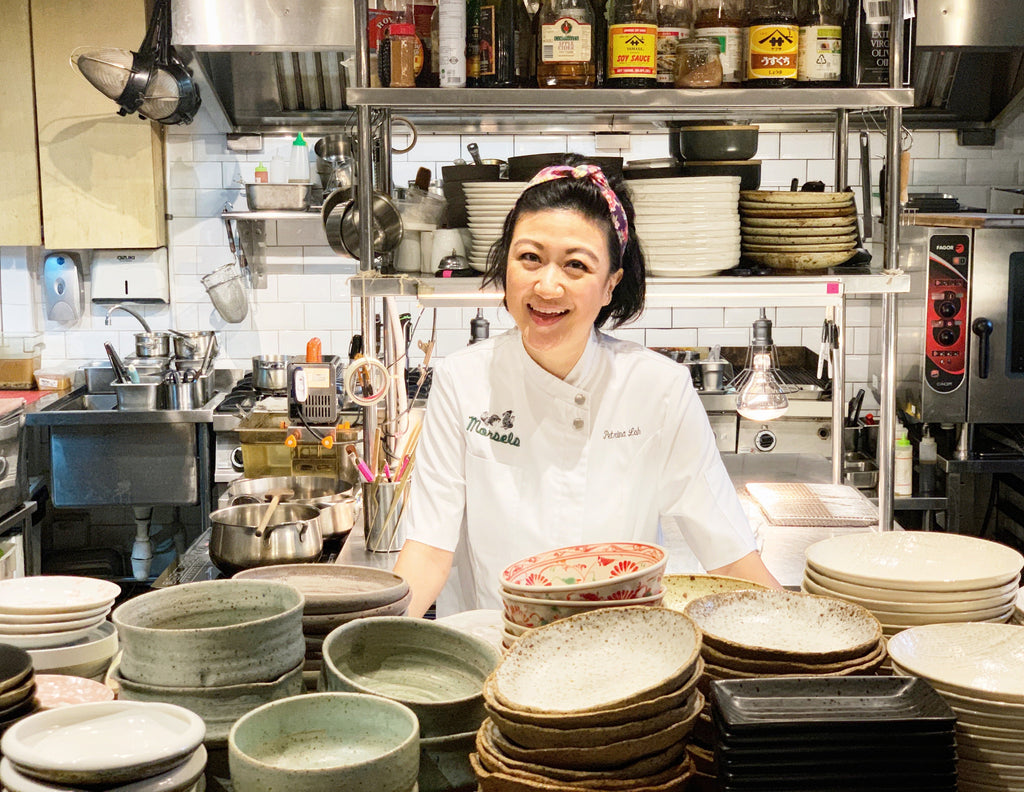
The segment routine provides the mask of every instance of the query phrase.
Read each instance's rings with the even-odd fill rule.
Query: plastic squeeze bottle
[[[897,437],[895,445],[894,486],[894,495],[908,497],[912,495],[913,448],[907,435],[906,427],[900,427],[897,431]]]
[[[936,478],[937,448],[935,439],[930,436],[929,428],[926,424],[923,429],[923,434],[919,446],[919,486],[921,495],[931,495],[935,492]]]
[[[289,166],[288,179],[289,183],[299,183],[308,184],[310,181],[310,174],[308,150],[307,144],[300,131],[296,137],[292,145]]]

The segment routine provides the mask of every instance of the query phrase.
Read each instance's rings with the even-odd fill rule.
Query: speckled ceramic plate
[[[662,606],[682,612],[687,604],[706,595],[741,590],[767,590],[763,585],[733,577],[702,574],[670,574],[663,577],[662,582],[664,593]]]
[[[909,590],[948,591],[974,589],[1002,585],[1019,575],[1024,564],[1024,555],[1003,544],[964,535],[913,531],[891,531],[887,532],[849,534],[826,539],[806,548],[807,563],[830,577],[858,584]]]
[[[830,662],[866,655],[882,636],[881,626],[869,611],[852,603],[800,593],[769,591],[743,591],[708,595],[689,604],[684,612],[694,619],[703,634],[705,642],[728,654],[740,657]]]
[[[743,255],[745,259],[777,269],[810,271],[824,269],[842,264],[849,260],[853,256],[853,251],[835,252],[801,253],[767,252],[744,251]]]
[[[948,591],[914,590],[861,585],[837,579],[816,569],[809,561],[804,572],[805,578],[815,583],[841,595],[848,594],[864,598],[885,601],[898,604],[907,603],[922,603],[951,604],[973,606],[981,601],[987,601],[993,598],[1009,597],[1019,590],[1019,576],[1015,576],[1009,580],[999,585],[973,589],[956,589]]]
[[[365,567],[333,564],[288,564],[254,568],[235,573],[233,579],[270,580],[284,582],[298,589],[305,597],[304,614],[330,614],[351,612],[381,607],[402,599],[409,591],[409,585],[403,578],[388,571]]]
[[[662,608],[624,607],[598,610],[571,617],[531,631],[516,641],[493,674],[495,695],[504,706],[534,712],[583,712],[610,709],[655,698],[679,687],[689,676],[699,657],[700,633],[690,619],[678,612]]]
[[[854,200],[853,192],[806,192],[781,190],[773,191],[762,190],[752,191],[744,190],[740,194],[741,199],[748,202],[774,205],[807,207],[812,206],[833,207],[837,205],[852,204]]]
[[[840,591],[827,584],[821,584],[809,575],[810,570],[805,570],[805,576],[801,586],[809,593],[843,599],[866,607],[878,616],[885,614],[934,614],[936,621],[942,621],[943,614],[978,614],[990,609],[1000,612],[1014,603],[1016,595],[1012,592],[979,599],[966,599],[955,601],[923,602],[905,602],[861,597]]]
[[[854,216],[814,218],[785,218],[757,217],[746,215],[742,222],[743,226],[752,229],[761,229],[762,233],[773,235],[777,233],[783,233],[794,234],[801,230],[806,230],[810,232],[848,227],[855,228],[858,220]]]
[[[926,625],[905,630],[889,642],[893,662],[915,675],[931,680],[955,693],[978,698],[1024,705],[1024,631],[1015,625],[968,623]]]
[[[835,235],[801,236],[770,236],[756,235],[745,232],[742,237],[743,244],[751,249],[756,245],[774,246],[773,249],[782,248],[787,250],[792,247],[801,247],[828,245],[841,245],[845,249],[853,247],[856,240],[856,234]]]

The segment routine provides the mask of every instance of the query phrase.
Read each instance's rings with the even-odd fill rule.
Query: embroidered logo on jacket
[[[466,427],[466,431],[487,437],[496,442],[503,443],[516,447],[520,446],[520,439],[511,431],[514,425],[514,414],[510,409],[500,414],[485,412],[478,416],[470,416]]]

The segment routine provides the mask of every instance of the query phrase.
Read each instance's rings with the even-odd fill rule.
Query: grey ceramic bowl
[[[483,682],[499,662],[501,653],[485,641],[430,621],[401,617],[378,617],[355,620],[332,631],[323,643],[323,666],[320,683],[321,689],[379,695],[405,704],[417,714],[423,738],[467,732],[478,728],[486,716],[482,694]]]
[[[419,767],[419,730],[415,714],[403,705],[377,697],[355,694],[322,693],[299,696],[269,703],[243,716],[231,729],[228,739],[228,758],[231,776],[236,792],[410,792],[416,783]]]
[[[716,161],[734,161],[751,159],[757,151],[758,125],[694,125],[672,129],[670,133],[670,149],[673,156],[679,160]]]
[[[301,592],[284,583],[267,581],[218,580],[185,584],[151,592],[128,601],[114,611],[112,619],[117,628],[123,652],[119,673],[126,679],[151,685],[203,687],[243,684],[275,680],[302,663],[305,651],[301,620],[304,601]]]

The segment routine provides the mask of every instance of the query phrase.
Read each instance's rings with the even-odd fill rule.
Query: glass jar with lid
[[[713,38],[697,37],[678,41],[675,62],[674,85],[678,88],[710,88],[722,86],[723,73],[718,40]]]

